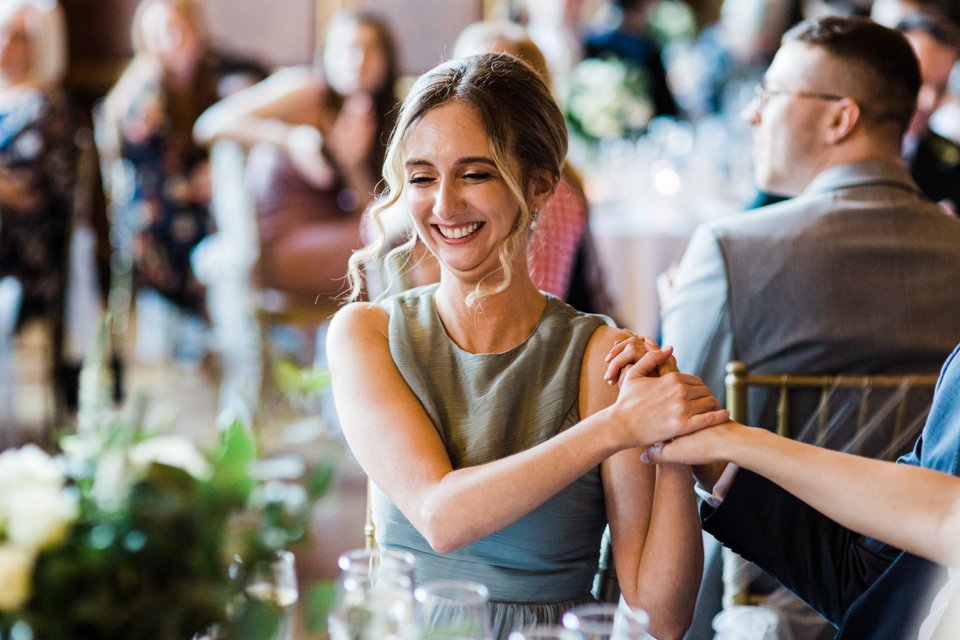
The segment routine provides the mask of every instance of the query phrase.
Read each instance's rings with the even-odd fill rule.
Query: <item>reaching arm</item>
[[[960,479],[947,474],[914,466],[875,460],[815,447],[778,436],[764,429],[752,428],[731,422],[691,436],[677,439],[650,453],[651,460],[696,463],[729,460],[770,480],[836,522],[863,535],[881,540],[893,546],[942,564],[957,564],[960,560],[956,545],[960,535]]]
[[[598,412],[546,442],[519,453],[485,464],[455,470],[431,421],[401,375],[391,357],[388,340],[388,318],[385,310],[375,304],[355,303],[340,310],[330,325],[327,344],[335,400],[345,436],[362,467],[434,548],[443,554],[474,542],[518,520],[573,481],[617,451],[651,444],[656,440],[645,433],[652,426],[649,420],[626,419],[629,414],[615,405]],[[658,387],[673,397],[683,398],[683,393],[669,391],[680,382],[665,379]]]
[[[650,616],[652,635],[661,639],[682,637],[691,622],[702,570],[702,543],[699,519],[689,466],[679,465],[645,466],[640,458],[641,449],[626,449],[603,461],[601,469],[615,562],[621,590],[628,604],[644,609]],[[612,345],[612,330],[596,335],[587,349],[582,376],[582,415],[587,416],[616,400],[617,388],[604,383],[605,356]],[[719,407],[703,384],[689,387],[702,409]],[[671,355],[662,351],[656,364],[667,364]],[[626,393],[645,394],[645,389],[627,386]],[[667,422],[650,406],[645,415],[657,415],[659,423]],[[651,395],[649,403],[663,396]],[[649,355],[644,363],[654,363]]]
[[[195,140],[200,144],[208,145],[221,138],[231,139],[247,146],[260,142],[281,146],[285,146],[290,129],[300,124],[315,124],[308,116],[315,113],[322,99],[323,89],[307,68],[297,67],[280,70],[257,84],[234,93],[208,108],[196,121],[193,132]]]
[[[319,129],[316,116],[323,103],[324,89],[307,68],[298,67],[280,70],[261,82],[233,94],[211,106],[196,121],[192,132],[198,144],[209,145],[220,139],[229,139],[248,147],[258,143],[265,143],[285,150],[300,173],[310,182],[319,188],[329,188],[335,181],[335,171],[321,151],[325,140]]]

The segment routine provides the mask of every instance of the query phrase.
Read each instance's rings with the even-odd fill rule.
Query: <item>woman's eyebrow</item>
[[[468,157],[459,158],[455,163],[459,165],[468,164],[487,164],[496,169],[496,164],[491,158],[483,156],[466,156]],[[427,166],[432,167],[433,163],[425,159],[411,158],[405,162],[405,167],[412,167]]]

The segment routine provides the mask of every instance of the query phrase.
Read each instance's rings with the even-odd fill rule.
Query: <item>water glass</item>
[[[280,608],[282,613],[275,636],[275,640],[293,640],[295,623],[293,608],[299,597],[294,554],[288,551],[279,551],[273,560],[256,563],[251,567],[245,591],[248,597],[273,603]]]
[[[509,636],[508,640],[581,640],[581,636],[579,632],[561,626],[551,625],[527,627],[518,631],[513,631]]]
[[[619,606],[609,603],[593,603],[579,606],[565,613],[562,618],[563,626],[579,633],[580,640],[642,640],[646,638],[649,619],[646,613],[638,609],[633,609],[625,605]]]
[[[408,552],[373,549],[369,550],[355,550],[341,555],[338,559],[339,572],[334,600],[328,619],[328,629],[331,640],[409,640],[415,637],[413,585],[414,581],[414,556]]]
[[[491,616],[488,602],[489,592],[483,584],[469,581],[437,580],[428,582],[416,589],[418,627],[424,640],[490,640],[492,636],[490,620]]]

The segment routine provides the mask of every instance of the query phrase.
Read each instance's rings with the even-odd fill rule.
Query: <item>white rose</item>
[[[5,529],[10,519],[9,504],[12,497],[27,489],[36,488],[47,488],[58,491],[64,484],[64,473],[59,463],[35,445],[27,445],[19,449],[8,449],[0,453],[0,534]]]
[[[212,468],[190,440],[181,436],[160,436],[149,439],[134,446],[129,453],[129,458],[134,467],[145,467],[152,463],[158,463],[183,469],[198,479],[208,479],[212,474]]]
[[[21,489],[18,493],[8,498],[8,506],[9,520],[7,526],[7,535],[10,542],[28,551],[36,552],[54,547],[65,539],[70,526],[77,517],[78,509],[76,500],[72,494],[59,489],[43,487]]]
[[[30,594],[31,580],[34,561],[34,555],[28,551],[9,544],[0,544],[0,585],[4,585],[0,590],[0,611],[16,611],[25,603]]]
[[[22,485],[61,487],[64,482],[64,474],[61,465],[38,447],[31,444],[18,449],[8,449],[0,454],[0,493],[9,489],[14,489]]]

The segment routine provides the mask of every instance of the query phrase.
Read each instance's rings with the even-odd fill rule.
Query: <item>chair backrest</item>
[[[726,365],[727,407],[736,421],[770,429],[782,436],[830,448],[882,459],[892,459],[903,453],[916,438],[922,428],[931,403],[938,375],[801,375],[785,373],[750,373],[746,363],[735,361]]]
[[[751,373],[745,362],[733,361],[726,366],[727,407],[734,421],[771,429],[782,436],[825,447],[880,459],[894,459],[909,449],[921,431],[931,403],[938,375],[801,375],[785,373]],[[723,607],[756,603],[763,598],[749,591],[750,583],[763,572],[730,550],[723,548]]]
[[[119,136],[116,123],[110,117],[105,103],[101,102],[94,106],[92,113],[94,136],[104,193],[106,199],[110,244],[110,272],[107,299],[107,304],[113,319],[113,329],[115,336],[121,336],[127,331],[133,299],[134,280],[133,267],[133,251],[134,239],[142,223],[131,205],[135,190],[135,170],[131,163],[121,158]]]

